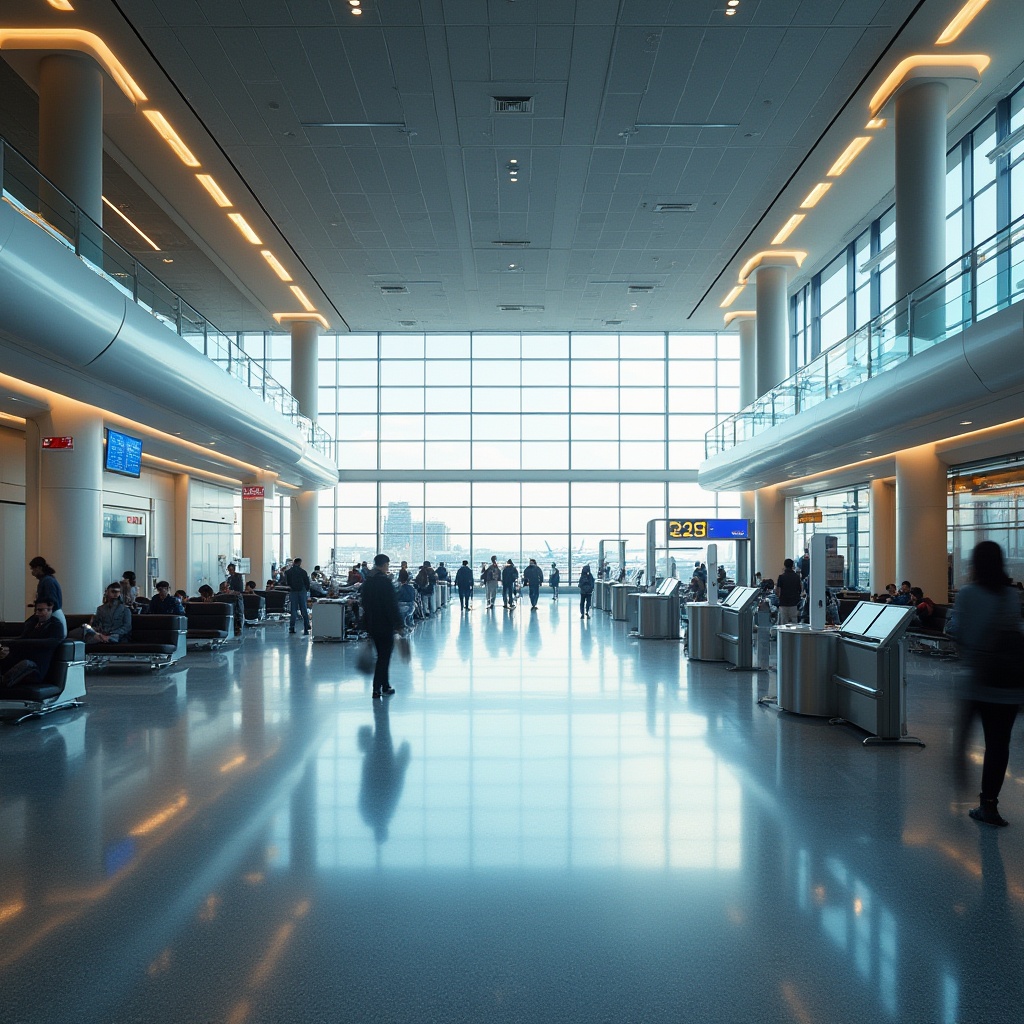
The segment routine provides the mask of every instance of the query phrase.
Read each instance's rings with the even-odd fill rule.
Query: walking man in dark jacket
[[[376,649],[377,657],[373,680],[372,697],[377,699],[395,692],[389,681],[389,666],[394,646],[394,633],[404,625],[398,609],[397,596],[389,575],[390,558],[384,554],[377,554],[374,558],[374,567],[361,589],[361,599],[366,630]]]
[[[304,635],[311,633],[310,619],[308,611],[308,601],[310,585],[310,578],[301,565],[301,558],[295,558],[291,566],[285,571],[284,576],[289,589],[290,606],[290,624],[289,633],[296,633],[296,621],[300,612],[304,623]]]
[[[519,577],[519,573],[511,559],[508,559],[506,564],[501,571],[501,578],[503,590],[503,596],[504,606],[509,609],[514,609],[515,605],[515,584]]]
[[[539,595],[539,590],[544,581],[543,573],[535,559],[531,558],[528,565],[523,573],[523,580],[528,586],[531,605],[531,610],[536,610],[537,602]]]
[[[462,564],[455,576],[455,583],[459,594],[460,602],[460,609],[466,611],[470,610],[470,604],[471,596],[474,586],[474,575],[469,566],[468,560],[463,560]]]

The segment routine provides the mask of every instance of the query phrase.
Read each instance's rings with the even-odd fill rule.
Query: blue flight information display
[[[744,519],[674,518],[667,520],[667,531],[669,540],[731,541],[749,539],[749,521]]]
[[[141,474],[142,440],[108,428],[104,467],[107,471],[138,478]]]

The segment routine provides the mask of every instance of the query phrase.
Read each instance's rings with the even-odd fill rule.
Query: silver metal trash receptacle
[[[784,710],[809,716],[830,717],[837,714],[836,684],[833,677],[836,670],[836,645],[838,634],[835,630],[813,630],[807,625],[787,624],[777,628],[777,657],[778,661],[777,680],[778,706]]]
[[[627,614],[626,601],[629,594],[636,592],[636,586],[631,584],[621,583],[616,583],[611,586],[611,613],[613,619],[623,621],[627,620]]]
[[[602,610],[611,613],[612,607],[612,594],[614,584],[609,580],[605,580],[603,589],[601,593],[601,606]]]
[[[638,612],[638,633],[640,637],[651,639],[660,639],[669,637],[668,607],[669,603],[655,594],[639,595]]]
[[[605,580],[596,578],[592,600],[594,609],[600,610],[603,608],[604,590],[607,585]]]
[[[711,605],[705,602],[689,602],[687,606],[688,630],[688,650],[690,660],[711,661],[724,661],[723,643],[720,636],[722,620],[722,609],[720,605]]]

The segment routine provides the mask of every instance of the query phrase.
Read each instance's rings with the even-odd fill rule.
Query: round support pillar
[[[945,196],[948,86],[944,82],[928,80],[908,83],[900,89],[895,98],[895,146],[896,288],[898,297],[903,297],[941,271],[945,265]]]
[[[788,270],[786,266],[764,265],[756,269],[756,397],[761,397],[785,379],[789,344]]]
[[[873,593],[881,593],[887,584],[896,581],[896,556],[895,533],[896,518],[895,505],[895,490],[893,484],[884,480],[872,479],[870,489],[869,519],[870,531],[870,588]]]
[[[745,409],[754,402],[759,395],[757,388],[757,323],[755,314],[746,315],[740,314],[734,318],[739,330],[740,391],[739,404],[741,409]]]
[[[103,71],[92,59],[82,54],[64,52],[44,56],[39,63],[39,166],[41,173],[99,225],[103,223],[102,191],[103,187],[102,151],[103,133],[102,87]],[[68,216],[61,203],[57,210],[41,210],[42,215]],[[44,201],[57,205],[57,197],[46,198],[44,193]]]
[[[291,367],[292,371],[291,390],[297,400],[301,414],[316,422],[318,401],[318,353],[319,327],[315,321],[293,321],[291,325]],[[309,572],[318,561],[318,492],[307,491],[291,498],[291,515],[290,552],[292,557],[300,557]]]
[[[755,521],[755,552],[753,569],[762,573],[763,578],[775,578],[782,572],[784,560],[786,556],[786,502],[776,486],[768,486],[754,491]]]
[[[291,510],[290,553],[291,557],[302,557],[304,566],[310,573],[319,560],[318,549],[318,494],[314,491],[304,491],[290,499]]]
[[[896,584],[906,578],[937,603],[946,603],[948,593],[947,510],[947,468],[937,457],[933,444],[903,450],[896,455],[895,519],[896,523]]]

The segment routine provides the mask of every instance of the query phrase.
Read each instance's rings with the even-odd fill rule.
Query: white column
[[[51,410],[37,417],[38,429],[43,436],[73,437],[73,450],[41,450],[39,461],[39,551],[31,551],[30,558],[41,553],[55,569],[62,588],[65,613],[84,613],[93,611],[102,599],[103,586],[110,581],[102,580],[103,492],[103,421],[96,409],[54,395]]]
[[[102,145],[103,141],[102,70],[92,59],[82,54],[64,52],[44,56],[39,63],[39,168],[44,175],[99,225],[103,224],[102,189]]]
[[[291,325],[291,391],[297,400],[300,412],[315,422],[317,418],[318,400],[318,374],[317,370],[319,327],[315,321],[294,321]],[[290,556],[301,557],[309,572],[318,561],[318,495],[316,491],[306,491],[291,498]]]
[[[760,266],[756,271],[756,397],[761,397],[787,377],[787,355],[789,346],[788,267],[768,264]]]
[[[926,596],[939,603],[945,603],[948,593],[947,570],[947,469],[935,453],[934,445],[929,444],[898,452],[896,456],[896,584],[906,579],[923,590]]]
[[[192,568],[191,545],[191,504],[190,499],[191,479],[188,474],[176,474],[174,480],[174,549],[173,576],[167,577],[173,589],[185,589],[191,597],[196,595],[197,583],[191,578]]]
[[[739,329],[740,392],[739,399],[740,408],[745,409],[754,402],[759,395],[757,388],[757,321],[754,315],[748,316],[737,316],[735,320]]]
[[[250,569],[249,578],[256,581],[258,588],[262,589],[264,583],[270,574],[271,564],[275,557],[268,534],[267,513],[267,503],[276,500],[272,478],[261,472],[250,483],[265,486],[265,499],[251,500],[243,499],[241,514],[242,556],[250,559]]]
[[[880,593],[888,583],[896,582],[896,555],[895,532],[896,519],[895,486],[889,481],[873,478],[870,489],[869,519],[870,533],[870,588],[873,593]]]
[[[777,486],[766,486],[755,491],[755,553],[753,569],[761,572],[764,578],[776,578],[782,571],[782,564],[786,556],[786,503]]]
[[[905,84],[895,96],[895,147],[896,285],[898,298],[906,295],[945,267],[945,195],[948,86],[943,82],[929,80]]]

